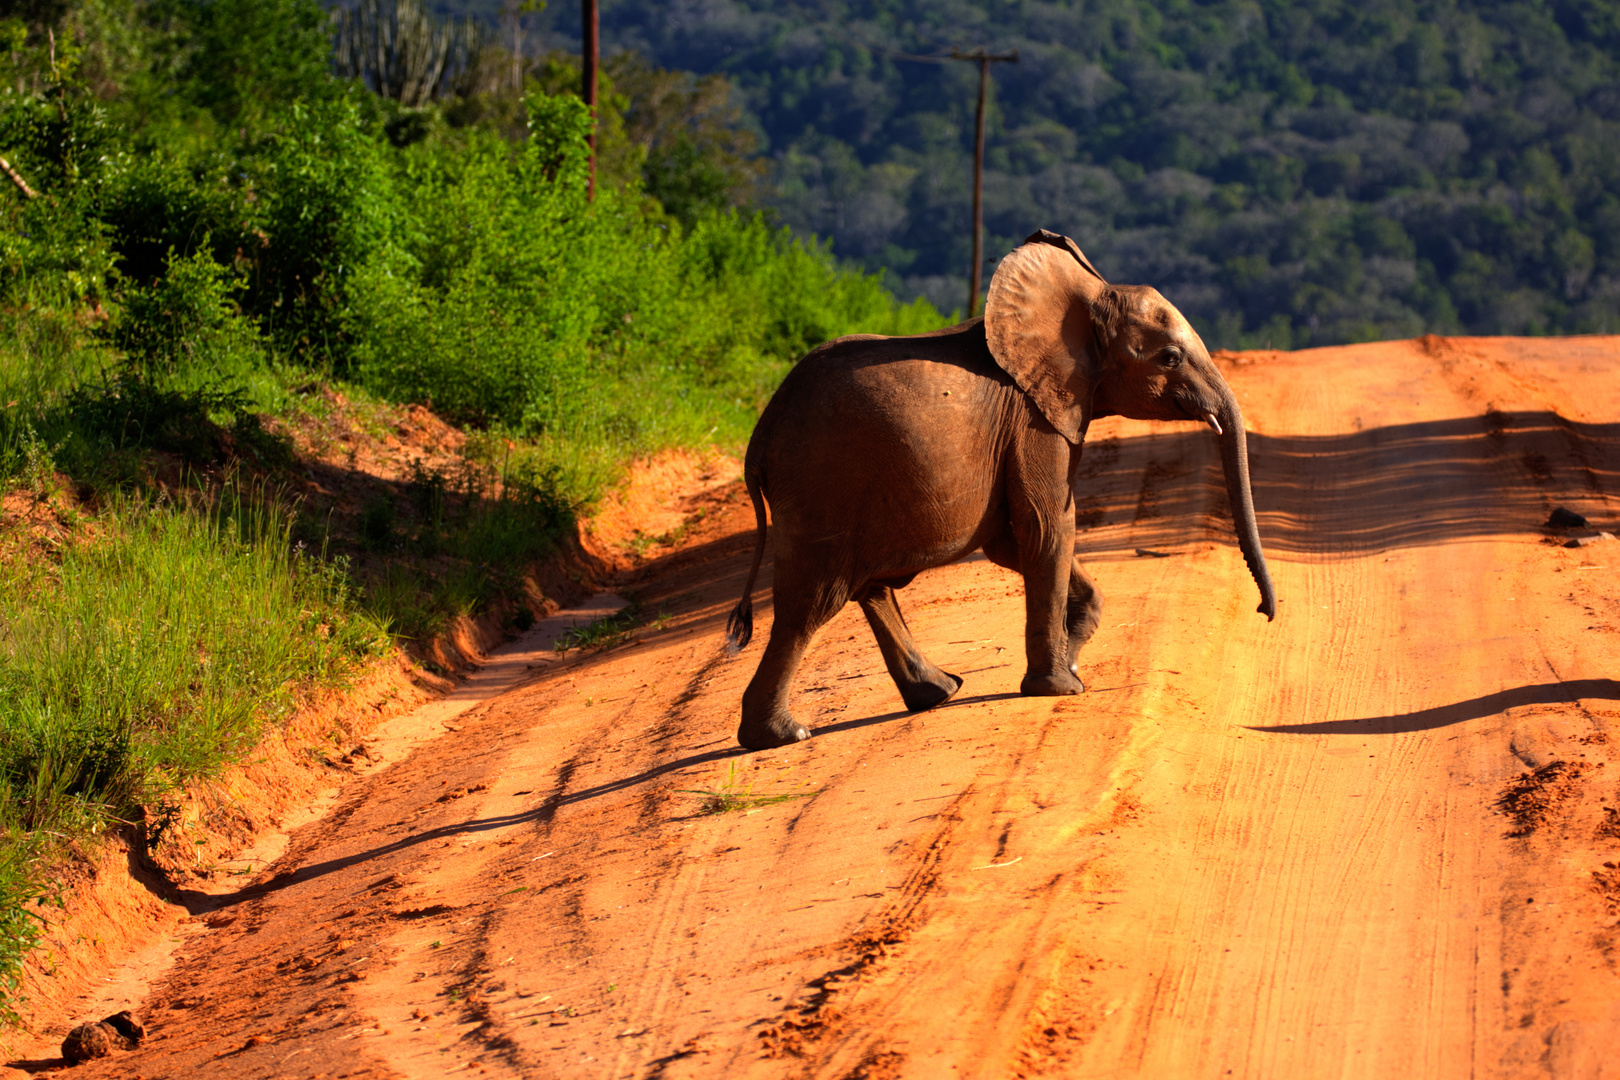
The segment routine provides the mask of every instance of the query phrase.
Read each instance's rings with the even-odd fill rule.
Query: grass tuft
[[[748,811],[799,799],[808,798],[820,792],[816,791],[752,794],[752,781],[743,781],[737,774],[736,763],[732,761],[729,765],[726,780],[710,789],[681,789],[681,793],[697,795],[704,799],[699,808],[699,814],[713,815],[739,811]]]
[[[560,654],[577,649],[601,650],[624,643],[634,631],[643,625],[633,604],[590,624],[572,627],[558,638],[554,648]]]

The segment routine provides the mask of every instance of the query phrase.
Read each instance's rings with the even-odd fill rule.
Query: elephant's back
[[[789,374],[764,412],[749,449],[749,469],[760,479],[777,526],[779,558],[784,541],[847,547],[851,558],[877,576],[922,568],[899,564],[918,559],[933,566],[971,552],[989,509],[1000,502],[1007,424],[1019,422],[1025,410],[1021,395],[989,355],[978,322],[948,333],[916,338],[840,339],[812,352]]]
[[[787,375],[761,417],[759,429],[770,437],[777,426],[789,429],[816,429],[820,418],[835,416],[849,424],[893,423],[896,417],[909,417],[933,404],[957,411],[972,404],[984,405],[1016,387],[989,354],[980,318],[926,335],[895,337],[854,335],[829,341],[808,353]]]

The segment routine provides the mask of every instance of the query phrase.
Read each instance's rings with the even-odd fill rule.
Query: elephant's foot
[[[937,669],[934,677],[899,687],[902,698],[908,710],[912,712],[922,712],[936,707],[952,699],[963,685],[963,680],[958,676]]]
[[[1076,695],[1084,692],[1084,685],[1077,675],[1070,670],[1061,673],[1043,674],[1027,673],[1020,686],[1020,692],[1026,696],[1063,696]]]
[[[737,732],[737,741],[746,749],[755,751],[771,749],[811,738],[811,732],[797,721],[785,710],[778,710],[762,721],[750,722],[745,716]]]

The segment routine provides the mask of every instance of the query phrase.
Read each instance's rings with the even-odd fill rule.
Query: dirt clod
[[[1506,786],[1496,802],[1497,811],[1511,819],[1514,827],[1505,835],[1516,838],[1528,836],[1541,826],[1558,804],[1572,798],[1573,788],[1587,767],[1583,764],[1563,761],[1555,761],[1517,777]]]
[[[1581,528],[1587,526],[1587,519],[1583,516],[1560,506],[1553,510],[1545,523],[1546,527],[1555,528]]]
[[[71,1030],[62,1043],[61,1051],[62,1057],[71,1063],[77,1064],[108,1055],[121,1038],[116,1029],[102,1022],[83,1023]]]
[[[101,1023],[113,1029],[121,1037],[132,1045],[138,1045],[146,1036],[146,1029],[139,1019],[130,1011],[124,1010],[103,1018]]]

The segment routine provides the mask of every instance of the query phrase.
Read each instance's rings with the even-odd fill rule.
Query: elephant
[[[1024,576],[1026,670],[1019,689],[1028,696],[1081,694],[1077,654],[1100,624],[1101,595],[1074,555],[1074,479],[1088,425],[1103,416],[1206,423],[1217,432],[1239,546],[1261,594],[1259,612],[1273,619],[1277,602],[1260,543],[1250,489],[1244,424],[1237,400],[1187,319],[1152,287],[1109,285],[1072,239],[1042,229],[1004,257],[992,277],[982,317],[916,336],[849,335],[817,346],[793,367],[762,412],[746,451],[743,476],[756,518],[756,544],[742,599],[731,612],[725,633],[733,654],[752,638],[752,594],[767,542],[766,499],[774,522],[774,620],[758,669],[744,692],[738,742],[751,751],[787,745],[811,735],[787,708],[792,678],[814,634],[851,599],[859,603],[906,708],[922,712],[952,699],[963,683],[925,658],[910,634],[895,595],[921,571],[955,562],[975,552]]]

